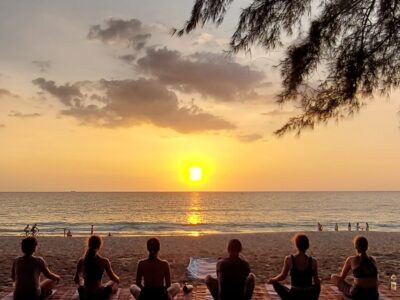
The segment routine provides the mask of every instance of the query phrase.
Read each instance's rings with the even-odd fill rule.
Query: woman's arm
[[[80,259],[77,264],[77,266],[74,278],[74,282],[78,285],[80,284],[80,276],[82,272],[82,267],[83,261],[84,260]]]
[[[168,262],[165,262],[165,269],[166,267],[165,274],[165,287],[168,288],[171,286],[170,271],[170,267]]]
[[[111,280],[119,284],[120,283],[120,279],[119,278],[114,272],[112,269],[110,261],[108,259],[104,259],[105,264],[104,267],[107,274]]]
[[[142,268],[142,264],[140,261],[138,264],[136,278],[136,284],[139,288],[143,289],[142,280],[143,275]]]
[[[62,278],[60,276],[50,271],[45,261],[43,259],[42,261],[42,272],[47,278],[53,280],[58,281]]]
[[[341,279],[345,280],[346,277],[351,269],[351,265],[352,257],[348,257],[345,262],[345,263],[343,267],[340,275]]]
[[[318,285],[320,284],[320,280],[318,274],[318,267],[317,260],[313,259],[312,264],[313,273],[314,283]]]
[[[269,283],[274,283],[272,282],[280,281],[284,280],[287,276],[289,272],[291,265],[291,263],[290,256],[286,256],[288,257],[285,257],[284,264],[281,273],[274,277],[269,280]]]
[[[15,264],[16,262],[14,261],[12,266],[11,273],[11,278],[14,283],[16,278],[15,268]]]

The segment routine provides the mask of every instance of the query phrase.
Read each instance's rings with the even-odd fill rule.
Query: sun
[[[193,166],[189,168],[189,176],[190,180],[194,182],[200,182],[203,176],[203,169],[201,167],[197,166]]]

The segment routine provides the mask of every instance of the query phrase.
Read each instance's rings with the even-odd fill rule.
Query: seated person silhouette
[[[52,289],[53,289],[60,279],[60,276],[50,271],[45,261],[42,257],[32,256],[36,250],[38,243],[35,237],[27,237],[22,240],[21,244],[21,248],[24,255],[19,257],[14,260],[12,268],[11,277],[15,284],[14,295],[14,300],[31,300],[42,299],[52,294]],[[44,274],[48,279],[40,281],[40,274]]]
[[[87,245],[87,250],[84,257],[81,258],[78,262],[76,272],[74,279],[75,282],[78,286],[78,292],[81,300],[101,300],[109,299],[110,295],[116,293],[118,289],[118,285],[120,281],[118,276],[113,271],[109,260],[99,255],[99,252],[103,244],[102,238],[93,234],[88,240]],[[102,279],[104,271],[106,272],[111,281],[110,281],[105,284],[102,283]]]
[[[229,256],[219,260],[216,267],[217,279],[216,279],[209,275],[206,278],[206,285],[214,299],[223,300],[251,300],[254,289],[255,283],[255,278],[254,274],[250,273],[250,267],[247,261],[240,257],[239,255],[242,250],[242,245],[240,241],[236,239],[233,239],[229,241],[227,249]]]
[[[378,284],[378,271],[375,259],[372,257],[367,255],[368,245],[368,240],[362,236],[356,236],[353,241],[354,246],[356,250],[356,255],[347,258],[343,267],[340,275],[332,275],[331,278],[332,283],[338,287],[346,296],[354,299],[367,300],[375,300],[379,299]],[[353,284],[349,284],[345,280],[350,271],[352,271],[354,278]]]
[[[318,275],[318,270],[317,261],[310,256],[306,256],[306,252],[309,247],[309,240],[307,236],[303,234],[296,234],[292,240],[297,250],[296,254],[285,257],[283,268],[280,274],[270,279],[269,283],[273,284],[275,290],[282,300],[315,300],[319,298],[320,290],[320,281]],[[280,281],[285,280],[290,270],[291,278],[291,287],[290,289],[281,284]],[[314,285],[312,282],[314,278]]]
[[[144,300],[167,300],[172,299],[180,292],[180,285],[177,283],[171,284],[169,263],[165,260],[158,259],[158,255],[160,248],[160,241],[156,238],[152,238],[147,241],[147,249],[149,253],[148,258],[139,261],[137,269],[136,284],[132,285],[130,288],[131,293],[135,299]]]

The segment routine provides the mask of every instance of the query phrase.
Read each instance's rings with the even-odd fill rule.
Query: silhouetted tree
[[[333,119],[337,120],[357,112],[364,103],[362,99],[371,99],[375,91],[387,96],[391,90],[399,86],[400,78],[400,0],[253,0],[241,13],[236,30],[232,35],[230,43],[231,51],[236,52],[241,50],[250,51],[251,45],[259,45],[269,50],[283,45],[281,41],[282,36],[296,33],[300,36],[287,47],[285,56],[280,65],[281,70],[283,90],[278,96],[278,103],[296,101],[302,110],[301,114],[292,118],[280,129],[275,132],[279,136],[291,131],[299,132],[305,128],[313,128],[315,124]],[[191,15],[183,29],[174,31],[180,36],[190,32],[200,25],[210,22],[221,24],[229,6],[235,0],[196,0]],[[315,85],[313,77],[318,68],[322,69],[327,75]],[[302,25],[306,19],[308,29],[306,34],[300,34]]]

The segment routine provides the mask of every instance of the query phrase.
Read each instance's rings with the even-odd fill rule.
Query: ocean
[[[88,235],[92,224],[96,233],[106,235],[110,233],[117,236],[162,235],[194,235],[226,233],[249,233],[272,232],[315,231],[317,222],[321,223],[325,231],[333,231],[336,222],[339,226],[339,230],[347,230],[347,224],[351,222],[353,231],[358,221],[362,230],[368,221],[371,231],[400,231],[400,192],[192,192],[148,192],[94,193],[66,192],[64,193],[0,193],[0,235],[22,235],[24,227],[28,224],[38,223],[39,235],[48,236],[63,235],[64,228],[71,230],[74,236]]]

